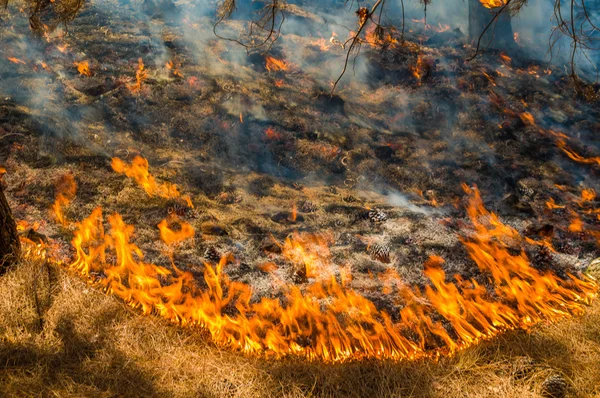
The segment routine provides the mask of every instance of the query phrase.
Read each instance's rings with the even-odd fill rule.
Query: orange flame
[[[171,60],[167,62],[165,66],[173,75],[174,76],[182,78],[184,78],[184,75],[180,72],[179,67],[182,65],[175,65],[175,63]]]
[[[266,68],[269,72],[276,71],[284,71],[288,70],[289,65],[286,61],[280,60],[270,56],[268,56],[264,59],[266,59]]]
[[[11,63],[18,64],[26,64],[26,62],[14,57],[7,57],[7,58]]]
[[[85,276],[93,284],[118,297],[145,314],[155,314],[183,325],[197,325],[207,329],[215,342],[248,353],[279,357],[289,355],[332,361],[367,358],[412,359],[450,354],[509,329],[528,328],[544,319],[555,320],[583,312],[583,306],[595,297],[598,288],[593,280],[572,275],[562,279],[549,272],[541,272],[531,267],[524,250],[515,255],[508,249],[525,242],[516,230],[503,224],[496,215],[485,210],[478,190],[463,186],[470,197],[467,213],[474,227],[472,237],[462,239],[471,258],[494,286],[492,294],[475,280],[464,280],[455,275],[455,282],[447,282],[440,257],[432,257],[425,263],[425,273],[432,283],[422,291],[405,285],[398,276],[388,275],[386,293],[393,295],[398,303],[399,321],[393,322],[390,315],[377,309],[373,303],[346,285],[351,279],[348,268],[334,266],[329,250],[330,239],[322,235],[294,233],[282,243],[282,256],[315,280],[302,290],[293,285],[285,287],[285,305],[277,298],[263,298],[260,302],[251,301],[252,291],[248,285],[230,281],[223,271],[232,257],[227,256],[214,266],[205,263],[206,289],[198,288],[191,273],[143,262],[143,252],[131,241],[133,226],[125,224],[118,214],[108,217],[110,233],[105,235],[101,209],[95,209],[91,216],[78,224],[72,242],[77,255],[70,268]],[[107,250],[115,253],[114,262],[107,262]],[[277,266],[265,265],[264,270],[274,271]]]
[[[550,198],[546,203],[547,208],[552,209],[563,209],[567,206],[561,205],[557,205],[554,199],[552,198]]]
[[[506,5],[507,1],[505,0],[480,0],[480,2],[484,7],[489,9],[501,7],[505,5]]]
[[[519,116],[522,122],[526,125],[535,126],[536,124],[535,119],[531,113],[527,112],[524,112],[519,115]]]
[[[89,70],[89,65],[88,61],[83,61],[81,62],[75,62],[74,64],[77,68],[77,69],[80,74],[80,75],[90,77],[91,75],[90,68]]]
[[[410,68],[413,75],[416,79],[420,81],[424,76],[425,74],[425,68],[426,64],[421,54],[419,52],[415,65],[411,66]]]
[[[180,220],[174,217],[174,222],[179,225],[179,230],[174,230],[169,227],[169,222],[164,218],[157,226],[160,232],[160,236],[162,241],[168,245],[180,243],[186,240],[194,237],[195,231],[191,224]]]
[[[149,166],[148,162],[144,157],[136,156],[130,165],[128,165],[120,159],[116,157],[112,159],[111,166],[115,172],[126,175],[127,177],[132,178],[140,185],[149,196],[158,196],[166,199],[175,198],[181,198],[186,201],[189,207],[193,207],[190,198],[186,196],[182,197],[176,185],[167,182],[161,184],[157,183],[154,177],[149,172]]]
[[[57,183],[56,186],[57,193],[55,201],[51,208],[55,218],[61,225],[65,226],[68,224],[64,214],[63,208],[69,205],[76,195],[77,186],[73,175],[69,173],[62,176]]]
[[[568,147],[566,143],[562,138],[557,141],[557,146],[570,158],[575,161],[579,163],[586,164],[596,164],[600,165],[600,157],[596,157],[586,158],[578,154]]]
[[[129,90],[135,93],[141,91],[142,86],[142,82],[147,79],[148,75],[143,62],[142,58],[138,58],[138,66],[136,72],[136,82],[127,86]]]

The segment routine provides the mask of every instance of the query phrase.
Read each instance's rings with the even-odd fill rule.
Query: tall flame
[[[138,66],[136,72],[136,82],[127,86],[129,90],[135,93],[141,91],[142,87],[142,82],[147,79],[148,75],[147,71],[145,70],[145,66],[141,57],[138,60]]]

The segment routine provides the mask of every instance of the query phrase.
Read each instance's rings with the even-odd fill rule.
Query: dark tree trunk
[[[487,49],[506,50],[515,49],[516,45],[514,38],[510,14],[505,10],[489,27],[483,37],[480,36],[493,19],[497,10],[491,10],[484,7],[479,0],[469,0],[469,38],[475,47],[480,39],[479,47],[480,51]]]
[[[0,184],[0,274],[3,274],[6,270],[6,268],[18,258],[20,254],[20,245],[15,222]]]

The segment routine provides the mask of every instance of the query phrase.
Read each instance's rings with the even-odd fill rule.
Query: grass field
[[[462,352],[452,358],[444,358],[438,362],[428,361],[398,363],[373,361],[337,364],[310,363],[294,359],[270,360],[249,357],[216,347],[200,331],[171,325],[158,318],[141,316],[115,299],[89,287],[77,278],[59,269],[50,268],[34,263],[23,263],[0,278],[0,388],[3,396],[74,396],[259,397],[478,397],[543,397],[543,381],[552,374],[562,375],[568,384],[568,397],[600,397],[600,303],[594,302],[583,317],[565,320],[553,325],[542,325],[528,332],[515,331]]]

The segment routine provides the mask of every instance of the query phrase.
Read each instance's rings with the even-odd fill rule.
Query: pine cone
[[[204,258],[209,261],[215,262],[216,263],[220,261],[221,257],[219,253],[213,246],[209,246],[206,250],[204,254]]]
[[[527,180],[520,180],[517,184],[517,189],[521,200],[530,200],[534,198],[535,192],[533,188],[530,185]]]
[[[527,356],[523,356],[525,357],[520,357],[516,358],[512,365],[512,375],[515,380],[523,379],[531,374],[531,373],[535,368],[535,361],[531,358]]]
[[[373,223],[378,224],[383,222],[387,220],[388,218],[387,214],[384,212],[378,209],[370,209],[368,213],[368,219]]]
[[[301,203],[299,207],[299,210],[304,213],[312,213],[317,211],[318,209],[317,205],[310,201],[305,201]]]
[[[564,398],[566,395],[568,387],[567,381],[561,375],[557,374],[553,374],[547,378],[542,384],[542,396],[549,398]]]
[[[383,263],[390,263],[390,250],[389,246],[381,244],[375,244],[368,246],[367,251],[370,256],[375,260],[379,261]]]

